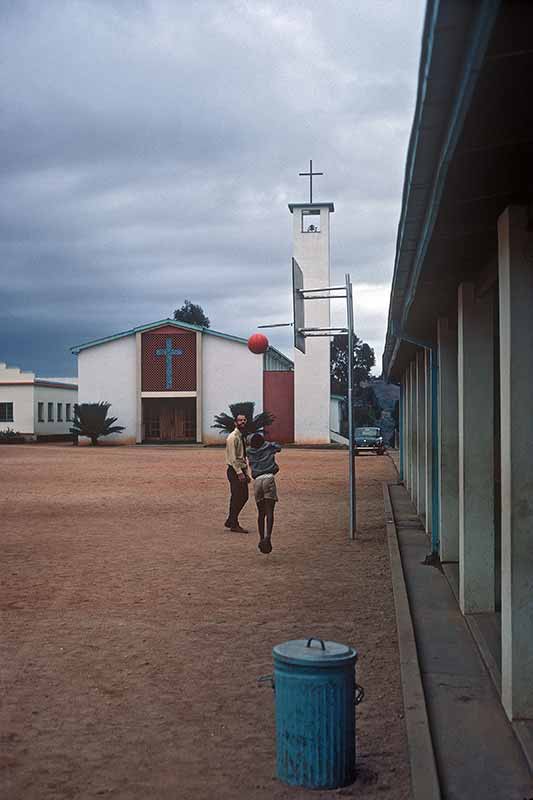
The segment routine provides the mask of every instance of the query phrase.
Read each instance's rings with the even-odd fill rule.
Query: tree
[[[98,403],[83,403],[74,405],[74,417],[73,424],[69,431],[76,436],[85,436],[90,438],[93,446],[97,446],[99,437],[122,432],[125,427],[113,424],[117,421],[117,417],[106,417],[111,404],[107,402],[100,402]]]
[[[200,305],[193,303],[189,300],[185,298],[183,305],[174,311],[173,318],[187,323],[201,326],[206,328],[210,328],[210,321]]]
[[[369,386],[357,387],[355,391],[353,406],[354,406],[354,423],[355,427],[378,425],[381,418],[382,410],[373,388],[370,384]]]
[[[348,334],[338,334],[331,339],[330,352],[331,382],[331,391],[336,394],[347,395],[348,383]],[[375,364],[375,356],[373,348],[354,334],[354,347],[353,372],[354,388],[359,389],[362,382],[370,380],[370,371]]]
[[[365,385],[371,380],[370,371],[375,364],[375,358],[374,349],[354,334],[353,373],[353,398],[354,426],[376,425],[380,418],[382,410],[372,385]],[[331,339],[330,352],[331,380],[331,393],[347,396],[348,388],[348,334],[338,334]]]
[[[246,415],[248,422],[243,432],[246,436],[259,431],[263,431],[265,427],[271,425],[275,418],[271,412],[265,411],[254,417],[255,403],[250,401],[229,404],[231,416],[224,412],[215,416],[215,423],[211,427],[220,429],[220,433],[229,433],[235,429],[235,418],[239,415]]]

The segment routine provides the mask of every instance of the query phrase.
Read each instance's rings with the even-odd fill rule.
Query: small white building
[[[330,433],[331,441],[334,442],[347,445],[349,441],[347,437],[348,419],[348,409],[347,398],[341,395],[331,394],[330,403]]]
[[[75,378],[37,378],[34,372],[23,371],[16,367],[9,367],[6,363],[0,362],[0,431],[12,430],[28,440],[45,439],[63,439],[68,436],[74,413],[74,405],[77,401],[78,389]]]
[[[124,429],[123,433],[106,436],[106,441],[123,444],[200,442],[206,444],[222,442],[219,431],[212,427],[215,415],[229,411],[228,406],[236,402],[253,401],[256,415],[266,408],[275,414],[277,420],[269,430],[270,437],[280,441],[293,441],[293,364],[288,358],[271,346],[263,356],[250,353],[245,339],[175,320],[166,319],[75,346],[71,351],[78,355],[79,403],[111,402],[110,413]]]

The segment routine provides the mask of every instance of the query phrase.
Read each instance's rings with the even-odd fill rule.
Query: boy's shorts
[[[258,503],[264,500],[269,500],[278,501],[277,489],[275,479],[273,474],[264,474],[266,475],[261,475],[254,479],[254,492],[256,503]]]

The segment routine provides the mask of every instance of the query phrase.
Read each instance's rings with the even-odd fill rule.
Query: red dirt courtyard
[[[257,548],[254,501],[250,499],[241,516],[251,535],[224,532],[228,493],[223,450],[210,448],[138,447],[87,447],[29,445],[0,447],[2,580],[1,619],[0,794],[4,800],[41,800],[75,798],[254,800],[347,797],[408,800],[410,788],[394,611],[382,501],[382,482],[397,478],[389,457],[358,458],[359,534],[356,542],[348,542],[347,455],[345,451],[288,449],[279,455],[278,495],[272,555],[261,555]],[[275,777],[274,697],[270,687],[256,683],[259,676],[272,671],[271,647],[287,639],[318,636],[352,645],[358,650],[357,681],[366,689],[366,699],[357,709],[358,778],[354,785],[337,791],[312,791],[284,786]]]

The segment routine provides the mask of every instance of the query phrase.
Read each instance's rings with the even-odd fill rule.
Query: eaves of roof
[[[401,343],[401,336],[405,328],[436,219],[448,170],[469,106],[490,37],[502,0],[480,0],[474,3],[457,3],[450,0],[428,0],[424,25],[416,107],[408,151],[388,320],[388,327],[383,358],[383,374],[389,380]]]

